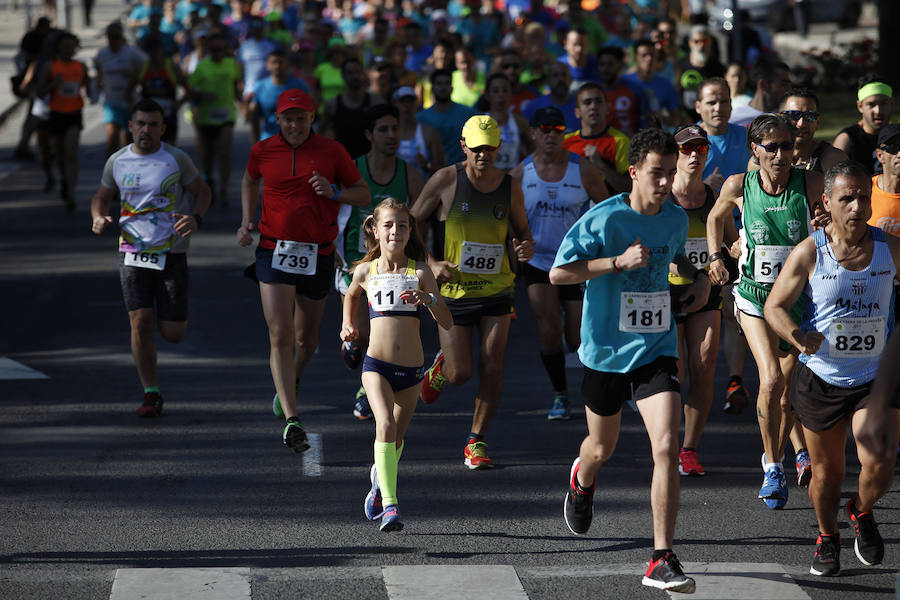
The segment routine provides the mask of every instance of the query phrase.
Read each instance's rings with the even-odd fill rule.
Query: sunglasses
[[[538,127],[542,133],[552,133],[550,132],[564,133],[566,128],[565,125],[559,125],[543,124]]]
[[[783,152],[788,152],[793,150],[795,146],[794,142],[790,141],[787,141],[779,143],[761,144],[757,144],[757,146],[761,147],[768,153],[776,154],[779,149]]]
[[[880,149],[885,152],[892,155],[896,155],[900,150],[900,144],[894,143],[884,143],[879,146]]]
[[[706,142],[687,142],[687,143],[679,145],[679,150],[682,154],[689,155],[695,152],[702,154],[706,154],[709,150],[710,144]]]
[[[468,148],[472,153],[476,154],[483,153],[492,152],[497,150],[499,146],[482,145],[475,148]]]
[[[790,110],[788,111],[783,111],[779,114],[790,121],[795,122],[799,121],[801,118],[807,121],[817,121],[819,117],[820,113],[816,111],[804,111]]]
[[[522,65],[517,63],[510,63],[506,64],[502,64],[500,69],[516,69],[521,68]]]

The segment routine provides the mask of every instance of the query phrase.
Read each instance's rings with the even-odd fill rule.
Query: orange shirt
[[[628,168],[628,162],[629,138],[620,131],[613,127],[608,127],[601,135],[584,137],[579,130],[566,136],[563,145],[568,151],[581,155],[585,155],[585,147],[589,145],[596,146],[598,153],[603,160],[619,174],[624,174]]]
[[[896,236],[900,236],[900,194],[894,194],[885,192],[879,187],[878,182],[880,175],[877,175],[872,178],[872,193],[871,197],[872,211],[872,216],[868,223],[869,225],[881,228],[885,232]]]
[[[73,60],[69,61],[54,60],[51,64],[50,80],[54,80],[61,74],[62,82],[52,90],[49,104],[51,111],[61,113],[73,113],[83,109],[84,102],[81,93],[81,86],[85,76],[85,68],[82,62]]]

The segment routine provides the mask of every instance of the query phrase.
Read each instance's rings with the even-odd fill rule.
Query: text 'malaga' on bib
[[[160,254],[148,252],[126,252],[124,258],[124,265],[127,266],[143,268],[162,271],[165,267],[167,254]]]
[[[492,275],[499,274],[501,269],[505,249],[503,244],[484,244],[467,241],[462,241],[459,269],[462,273]]]
[[[624,332],[643,333],[661,333],[669,330],[671,323],[671,299],[668,291],[646,293],[622,291],[620,298],[619,330]]]
[[[314,275],[317,267],[318,245],[314,243],[279,240],[274,250],[271,265],[273,269],[300,275]]]
[[[885,342],[885,322],[883,317],[873,317],[871,318],[838,318],[833,320],[828,330],[827,340],[829,347],[829,355],[833,357],[866,358],[881,356]]]
[[[417,276],[398,273],[387,273],[385,274],[369,275],[367,282],[367,295],[372,308],[375,312],[398,311],[408,311],[412,312],[417,310],[417,306],[403,301],[400,296],[403,291],[418,289],[419,281]]]
[[[754,249],[754,280],[759,283],[769,284],[774,283],[793,247],[789,246],[763,245],[756,245]]]

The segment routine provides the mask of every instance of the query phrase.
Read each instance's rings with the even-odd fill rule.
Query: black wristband
[[[192,216],[194,217],[197,223],[197,228],[199,229],[202,225],[202,216],[196,213],[195,212]]]
[[[719,252],[715,252],[709,256],[709,263],[715,262],[717,260],[723,260],[723,255]]]

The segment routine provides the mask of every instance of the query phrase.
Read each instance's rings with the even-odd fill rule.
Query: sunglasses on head
[[[704,154],[708,152],[710,146],[708,142],[698,141],[692,141],[679,145],[679,150],[682,154],[689,155],[695,152],[700,154]]]
[[[756,145],[762,148],[768,153],[774,154],[779,150],[786,152],[793,151],[795,145],[793,141],[783,141],[785,142],[778,143],[774,142],[769,144],[758,144]]]
[[[885,152],[892,155],[896,155],[900,150],[900,144],[896,143],[884,143],[879,146],[880,149]]]
[[[795,122],[799,121],[801,118],[807,121],[817,121],[819,117],[820,113],[816,111],[804,111],[790,110],[788,111],[783,111],[779,114],[790,121]]]
[[[538,127],[541,132],[546,133],[556,132],[560,133],[564,133],[566,128],[565,125],[561,125],[559,124],[555,125],[551,124],[543,124]]]
[[[482,145],[474,148],[468,148],[472,153],[476,154],[496,151],[499,146]]]

